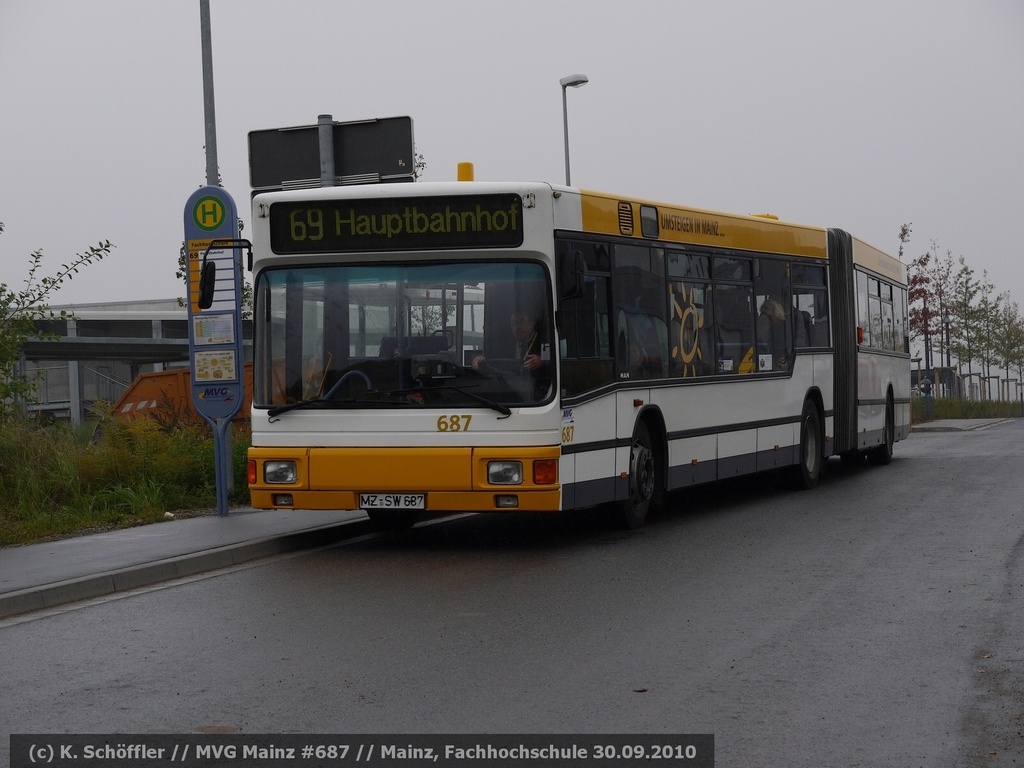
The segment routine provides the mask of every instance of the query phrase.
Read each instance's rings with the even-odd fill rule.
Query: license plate
[[[408,509],[425,510],[425,493],[359,493],[359,506],[363,509]]]

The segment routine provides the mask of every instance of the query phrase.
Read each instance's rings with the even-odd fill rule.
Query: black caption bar
[[[10,738],[10,768],[50,767],[61,768],[100,766],[107,768],[143,768],[172,766],[252,768],[312,768],[319,766],[342,768],[368,763],[385,768],[425,768],[429,766],[472,766],[482,768],[520,768],[562,766],[577,768],[615,768],[644,764],[653,768],[714,768],[714,736],[681,734],[475,735],[366,735],[299,735],[295,734],[267,735],[13,734]]]

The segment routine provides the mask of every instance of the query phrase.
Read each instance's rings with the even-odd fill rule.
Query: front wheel
[[[618,519],[625,528],[632,529],[640,527],[645,521],[653,501],[657,498],[660,492],[656,461],[648,428],[644,423],[638,423],[633,438],[630,453],[628,484],[628,498],[621,502]]]

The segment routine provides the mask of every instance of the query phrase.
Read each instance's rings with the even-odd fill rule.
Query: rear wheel
[[[805,402],[801,419],[800,436],[800,450],[799,463],[794,472],[794,479],[798,488],[805,489],[810,489],[816,486],[821,475],[823,462],[822,453],[822,445],[823,441],[820,416],[817,408],[814,403],[809,400]]]
[[[639,422],[636,427],[631,445],[628,484],[628,498],[622,502],[619,511],[619,520],[624,527],[631,529],[639,527],[644,523],[654,500],[660,497],[660,491],[656,460],[649,431],[645,423]]]
[[[891,396],[887,397],[883,442],[882,444],[872,449],[868,454],[868,460],[873,465],[888,465],[891,461],[893,454],[893,449],[895,440],[894,411],[894,405]]]

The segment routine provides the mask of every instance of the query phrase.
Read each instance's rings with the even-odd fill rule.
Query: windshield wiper
[[[322,406],[330,402],[325,398],[317,398],[315,399],[302,400],[272,407],[267,412],[269,417],[274,417],[289,411],[316,405]],[[338,405],[342,404],[341,401],[337,401]]]
[[[482,395],[476,393],[467,388],[453,385],[445,385],[426,391],[446,390],[444,389],[455,391],[468,397],[500,413],[504,417],[509,417],[512,413],[510,408],[504,405]]]
[[[508,406],[472,391],[468,388],[452,385],[445,385],[438,387],[422,387],[388,390],[367,390],[364,394],[385,397],[414,393],[423,393],[447,390],[458,392],[481,404],[498,412],[504,417],[510,416],[512,412]],[[331,403],[330,397],[333,393],[333,389],[322,398],[303,400],[272,407],[268,411],[268,416],[272,418],[292,410],[315,406],[321,406]],[[334,401],[333,404],[340,406],[348,404],[372,404],[381,405],[379,401],[360,399],[358,400],[344,400]]]

